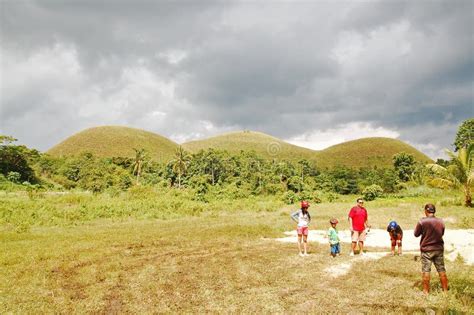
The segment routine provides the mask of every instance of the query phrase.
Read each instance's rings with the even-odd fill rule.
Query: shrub
[[[303,191],[299,193],[299,201],[305,200],[309,201],[313,203],[321,203],[322,201],[319,195],[315,192],[305,191]]]
[[[20,173],[13,171],[7,173],[7,179],[11,182],[19,184],[20,183],[21,175]]]
[[[339,199],[339,195],[335,193],[331,192],[327,192],[329,193],[325,193],[325,195],[324,195],[328,202],[331,203],[338,200]]]
[[[294,203],[299,199],[297,194],[290,190],[283,194],[282,199],[285,203],[289,205]]]
[[[375,200],[376,198],[381,196],[383,194],[383,190],[379,185],[373,184],[375,185],[371,185],[365,188],[362,193],[367,201]]]

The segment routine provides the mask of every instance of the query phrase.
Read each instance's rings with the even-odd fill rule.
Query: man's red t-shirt
[[[366,209],[363,207],[358,206],[354,206],[350,211],[348,216],[353,219],[352,220],[352,227],[354,231],[363,231],[365,228],[365,223],[368,219],[368,215]]]

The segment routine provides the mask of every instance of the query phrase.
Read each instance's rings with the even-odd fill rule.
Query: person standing
[[[364,208],[364,200],[361,198],[357,198],[357,205],[353,207],[350,211],[348,215],[348,219],[351,232],[351,240],[352,240],[350,256],[354,256],[354,252],[356,248],[357,244],[359,244],[359,251],[361,255],[365,255],[363,251],[364,243],[367,233],[366,229],[370,230],[370,226],[368,223],[368,214],[366,208]]]
[[[291,214],[291,218],[297,223],[298,245],[299,253],[300,256],[308,256],[307,251],[308,226],[311,220],[311,217],[308,211],[310,204],[306,201],[301,201],[301,209]],[[302,244],[303,248],[304,251],[302,251]]]
[[[331,255],[336,258],[336,255],[340,255],[340,239],[338,233],[337,227],[338,221],[336,218],[332,218],[329,222],[331,224],[331,228],[329,228],[328,233],[328,237],[331,250]]]
[[[434,263],[440,278],[442,288],[443,292],[448,290],[448,282],[444,262],[444,244],[443,237],[445,230],[445,226],[443,221],[435,216],[436,209],[434,205],[429,203],[425,205],[424,209],[425,217],[419,220],[414,231],[414,236],[418,238],[421,234],[420,245],[422,272],[423,293],[428,294],[430,290],[430,276],[432,263]]]

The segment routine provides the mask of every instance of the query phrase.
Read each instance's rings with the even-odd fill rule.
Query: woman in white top
[[[307,246],[308,226],[311,220],[311,217],[308,211],[310,204],[306,201],[301,201],[301,209],[291,214],[291,218],[297,223],[298,245],[299,253],[300,256],[308,256],[307,251]],[[301,247],[303,242],[303,252]]]

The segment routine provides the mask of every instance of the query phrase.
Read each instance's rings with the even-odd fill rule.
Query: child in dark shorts
[[[398,256],[402,255],[402,245],[403,231],[396,221],[391,221],[388,226],[387,228],[387,232],[389,232],[391,243],[391,255],[394,256],[395,254],[395,247],[398,246]]]
[[[336,218],[332,218],[329,222],[330,222],[331,226],[328,231],[328,237],[331,250],[331,254],[334,258],[336,255],[340,255],[340,240],[338,235],[338,231],[336,227],[338,223],[338,221]]]

